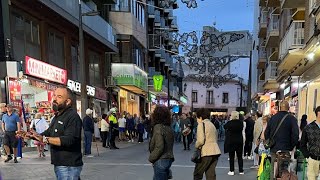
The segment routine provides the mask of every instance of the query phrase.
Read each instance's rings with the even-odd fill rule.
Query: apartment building
[[[156,0],[148,0],[148,44],[149,80],[149,111],[153,110],[157,104],[160,104],[171,107],[175,105],[179,105],[182,106],[187,100],[183,93],[182,88],[183,70],[181,64],[174,59],[174,55],[178,55],[178,51],[179,47],[174,44],[173,38],[173,34],[178,32],[177,18],[174,14],[174,10],[178,8],[178,5],[176,1],[169,4],[169,7],[165,6],[162,1]],[[153,86],[153,75],[162,75],[164,78],[162,91],[156,91]],[[168,104],[168,97],[171,98]]]
[[[289,0],[259,0],[259,29],[258,33],[259,39],[259,58],[257,67],[259,70],[258,76],[260,81],[258,81],[257,85],[260,92],[259,100],[260,108],[266,114],[274,113],[277,109],[277,102],[284,99],[290,101],[290,111],[296,114],[299,120],[302,114],[307,114],[310,120],[315,119],[313,111],[315,107],[319,105],[318,89],[319,67],[319,41],[318,37],[320,33],[318,25],[319,17],[319,1],[315,0],[297,0],[293,1]]]
[[[24,100],[24,106],[28,114],[38,109],[48,109],[52,96],[52,92],[58,85],[68,85],[77,95],[76,107],[80,115],[81,107],[80,87],[83,82],[80,75],[82,73],[87,74],[85,81],[87,88],[88,107],[97,109],[97,114],[101,114],[100,109],[107,110],[107,93],[105,89],[106,69],[106,53],[113,53],[118,52],[114,28],[108,23],[108,12],[101,9],[96,3],[101,4],[100,1],[90,1],[92,0],[81,1],[81,11],[79,11],[79,0],[73,0],[63,1],[57,0],[1,0],[0,39],[0,58],[1,68],[0,75],[1,81],[0,102],[13,103],[17,109],[21,109],[22,105],[21,100]],[[79,39],[79,15],[82,19],[82,26],[84,34],[84,54],[85,72],[81,72],[78,53]],[[100,10],[100,15],[92,13]],[[108,4],[116,2],[108,0]]]

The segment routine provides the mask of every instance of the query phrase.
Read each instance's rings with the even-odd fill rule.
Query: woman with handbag
[[[228,150],[225,152],[229,152],[229,160],[230,170],[227,174],[232,176],[235,174],[234,171],[234,164],[235,154],[237,154],[238,161],[239,167],[239,171],[240,175],[244,175],[243,166],[243,156],[242,158],[243,150],[243,132],[242,134],[244,125],[242,121],[239,120],[239,112],[235,111],[231,111],[231,121],[227,122],[224,127],[228,133],[228,141],[225,141],[225,146]]]
[[[149,161],[153,164],[154,174],[153,180],[168,180],[171,176],[170,172],[171,172],[170,168],[174,160],[173,150],[174,138],[174,133],[171,127],[171,112],[167,107],[163,106],[157,106],[154,111],[152,115],[151,121],[152,125],[152,137],[149,144],[149,152],[150,150]]]
[[[210,120],[209,121],[210,115],[210,111],[206,109],[202,108],[198,109],[196,113],[198,125],[197,130],[197,139],[194,147],[198,150],[193,157],[193,161],[197,163],[194,170],[194,180],[202,180],[204,172],[206,175],[206,180],[216,180],[216,171],[215,171],[219,156],[220,156],[221,152],[217,142],[218,136],[217,130]]]
[[[265,136],[264,134],[269,120],[269,116],[263,116],[262,120],[263,124],[262,132],[261,133],[256,143],[256,147],[257,146],[255,150],[254,149],[255,153],[258,153],[259,157],[260,160],[261,158],[262,153],[266,153],[268,156],[270,153],[270,149],[265,149],[264,144],[265,140]]]

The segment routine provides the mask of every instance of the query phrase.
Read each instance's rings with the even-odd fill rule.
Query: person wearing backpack
[[[266,142],[265,147],[270,148],[271,156],[271,165],[270,180],[272,180],[275,178],[274,167],[275,160],[278,159],[278,167],[281,167],[281,162],[286,162],[290,161],[291,157],[290,153],[298,143],[299,137],[299,129],[296,118],[288,113],[289,107],[289,103],[286,101],[281,101],[280,104],[280,111],[273,116],[271,118],[267,125],[265,132],[265,136]],[[279,177],[281,177],[281,171],[279,171]],[[282,163],[286,166],[286,163]],[[287,169],[285,166],[283,169]],[[284,157],[288,157],[284,159]]]
[[[320,106],[318,106],[315,110],[316,118],[317,119],[305,127],[302,133],[300,148],[300,149],[303,154],[305,158],[308,158],[308,165],[307,174],[308,180],[316,180],[318,177],[320,170]]]

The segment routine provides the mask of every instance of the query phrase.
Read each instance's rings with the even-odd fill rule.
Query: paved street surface
[[[121,150],[111,150],[101,147],[101,143],[98,144],[100,156],[98,156],[95,142],[94,141],[92,151],[95,157],[91,158],[85,157],[84,160],[85,164],[82,172],[81,179],[100,180],[100,179],[107,180],[152,180],[153,172],[152,166],[150,164],[147,160],[148,154],[148,143],[139,144],[135,143],[117,143]],[[20,159],[18,164],[14,164],[13,161],[5,164],[3,159],[0,160],[0,170],[4,179],[7,180],[16,180],[21,179],[36,180],[41,179],[45,180],[55,179],[53,167],[50,163],[50,157],[42,158],[38,158],[36,152],[29,152],[24,154],[23,159]],[[189,160],[193,151],[183,151],[183,144],[176,144],[174,150],[176,160],[173,164],[172,168],[174,180],[192,180],[193,176],[194,164]],[[252,164],[252,161],[244,160],[245,175],[239,175],[236,167],[236,175],[232,177],[228,176],[227,173],[229,171],[227,155],[224,154],[220,157],[217,169],[217,180],[255,180],[257,171],[249,168]],[[224,147],[221,143],[219,147]]]

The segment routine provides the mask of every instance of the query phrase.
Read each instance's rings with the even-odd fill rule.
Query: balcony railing
[[[300,48],[302,48],[305,42],[304,37],[304,21],[296,21],[292,22],[286,34],[282,40],[280,44],[280,59],[282,59],[287,55],[289,50]]]
[[[266,11],[261,11],[259,19],[260,24],[265,23],[269,22],[268,21],[268,12]]]
[[[265,79],[267,80],[271,80],[269,79],[274,80],[277,78],[277,63],[279,62],[269,62],[267,67],[266,70],[265,74],[266,72]]]
[[[159,34],[149,34],[148,37],[148,48],[151,49],[159,49],[159,48],[161,45],[161,38]]]
[[[266,59],[267,57],[267,53],[266,48],[262,47],[259,49],[259,58],[262,59]]]
[[[276,14],[270,14],[270,19],[268,23],[268,32],[272,31],[279,30],[279,23],[280,15]]]
[[[112,26],[101,17],[99,16],[83,16],[83,25],[84,25],[83,29],[97,39],[101,39],[101,37],[108,41],[114,45],[116,46],[116,33]],[[58,13],[59,14],[77,26],[79,25],[79,10],[78,1],[71,0],[65,1],[67,0],[40,0],[41,2]],[[81,7],[83,8],[81,9],[82,13],[85,13],[91,11],[92,11],[92,9],[84,3],[82,2]]]

